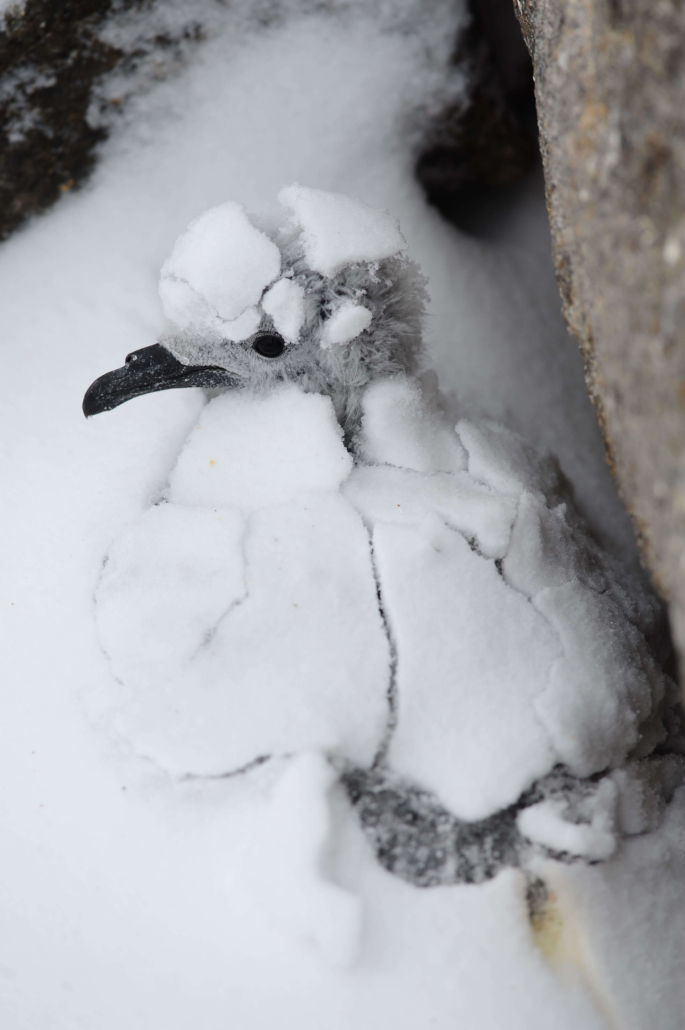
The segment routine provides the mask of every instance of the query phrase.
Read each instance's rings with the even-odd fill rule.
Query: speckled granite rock
[[[95,148],[108,134],[107,115],[115,115],[122,102],[119,97],[99,93],[104,77],[115,69],[137,86],[144,77],[163,77],[179,60],[179,53],[203,36],[193,4],[185,17],[155,18],[150,12],[162,6],[151,0],[59,0],[26,0],[7,7],[0,21],[0,241],[14,231],[28,216],[41,212],[88,177],[96,161]],[[106,22],[126,21],[134,27],[120,36],[119,45],[104,37],[102,30]],[[172,16],[179,5],[169,4]]]
[[[584,353],[588,385],[606,439],[610,463],[624,500],[634,520],[644,556],[659,589],[670,601],[673,627],[682,662],[685,651],[685,12],[681,0],[514,0],[534,63],[537,105],[556,267],[566,318]]]
[[[105,133],[88,125],[86,119],[93,79],[113,67],[122,56],[118,50],[102,43],[97,37],[97,28],[111,7],[111,0],[71,0],[58,4],[45,0],[29,0],[26,4],[11,8],[6,12],[0,34],[0,124],[4,138],[0,154],[0,238],[9,234],[28,216],[44,209],[85,177],[93,166],[93,148]]]

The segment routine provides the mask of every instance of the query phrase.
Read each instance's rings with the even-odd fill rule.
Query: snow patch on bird
[[[374,553],[380,577],[384,608],[400,658],[397,671],[398,710],[396,727],[387,756],[394,771],[433,791],[449,810],[464,820],[481,819],[514,802],[532,782],[552,769],[556,759],[549,736],[532,707],[547,684],[550,669],[562,651],[556,634],[525,599],[505,585],[492,562],[475,553],[461,534],[444,527],[438,535],[434,517],[430,524],[415,526],[379,523],[374,530]]]
[[[241,543],[244,531],[243,519],[235,509],[182,507],[172,503],[152,507],[126,528],[110,549],[106,569],[97,592],[97,610],[100,641],[111,662],[114,673],[129,690],[147,690],[157,682],[163,682],[191,657],[201,645],[207,631],[227,609],[244,595],[245,587]]]
[[[374,262],[394,256],[406,248],[406,243],[396,219],[387,212],[370,207],[345,195],[294,185],[282,188],[278,195],[279,202],[292,213],[292,222],[301,228],[305,255],[310,268],[328,277],[332,277],[346,265],[361,262]]]
[[[358,446],[366,461],[373,464],[386,464],[426,473],[457,472],[467,468],[466,452],[454,430],[447,422],[444,415],[425,393],[417,380],[402,375],[379,380],[369,386],[364,395],[362,406],[363,414]]]
[[[271,316],[275,328],[289,344],[296,343],[305,319],[305,296],[303,287],[292,279],[284,278],[277,281],[265,294],[262,300],[262,308],[264,312]]]
[[[340,429],[330,399],[319,394],[306,394],[289,383],[264,394],[255,394],[248,390],[230,391],[214,399],[203,411],[170,477],[168,497],[175,503],[214,507],[224,505],[236,506],[247,513],[261,507],[287,502],[303,492],[336,490],[352,470],[352,457],[344,446]]]
[[[278,247],[262,232],[253,226],[241,205],[234,202],[227,202],[200,215],[177,240],[171,254],[162,267],[160,293],[165,314],[178,328],[210,333],[235,341],[246,339],[255,332],[261,317],[257,307],[263,291],[280,273],[281,257]]]
[[[594,862],[608,859],[615,852],[617,844],[616,827],[617,788],[610,778],[605,778],[596,790],[574,805],[562,799],[548,798],[524,809],[517,817],[518,828],[524,837],[555,852],[584,857]]]
[[[350,342],[371,325],[372,317],[371,311],[366,307],[348,299],[341,302],[324,325],[321,341],[321,347],[326,349],[335,344],[345,344]]]
[[[427,476],[407,468],[359,465],[343,485],[342,492],[360,512],[370,529],[378,523],[392,523],[417,526],[424,520],[427,512],[435,512],[449,525],[477,544],[479,550],[484,556],[495,559],[502,558],[507,552],[513,523],[516,513],[516,498],[510,495],[497,494],[471,479],[467,474],[437,472]]]
[[[175,527],[179,505],[161,505],[153,535],[142,519],[130,527],[131,546],[114,548],[96,593],[96,619],[116,676],[126,685],[115,697],[114,725],[135,750],[174,776],[221,776],[237,772],[266,757],[317,749],[365,766],[372,763],[386,730],[389,651],[380,618],[366,530],[351,506],[332,490],[299,495],[294,501],[257,509],[245,521],[235,508],[228,517],[233,535],[222,544],[200,531],[179,542]],[[226,567],[232,575],[210,604],[197,596],[202,583],[185,595],[182,585],[196,567],[199,578],[213,561],[220,577]],[[213,515],[201,506],[185,509],[198,528]],[[157,647],[148,655],[145,631],[151,625]],[[197,614],[188,610],[197,601]],[[164,595],[155,601],[157,587]]]

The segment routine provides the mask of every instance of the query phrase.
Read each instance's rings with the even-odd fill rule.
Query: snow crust
[[[328,348],[336,344],[345,344],[354,339],[371,324],[372,317],[371,312],[368,308],[349,300],[345,300],[337,308],[326,322],[322,338],[321,347]]]
[[[347,196],[293,184],[281,190],[278,196],[280,203],[292,212],[293,222],[302,229],[304,251],[310,268],[330,278],[345,265],[362,262],[373,262],[393,256],[406,248],[406,242],[400,230],[397,219],[385,211],[380,211]],[[332,339],[331,342],[345,342]]]
[[[287,385],[269,394],[255,395],[248,390],[230,391],[214,399],[202,412],[170,476],[168,497],[173,503],[212,506],[233,505],[247,513],[261,507],[287,502],[305,491],[336,491],[352,469],[352,458],[342,443],[342,434],[329,399],[317,394],[303,394],[295,385]]]
[[[397,523],[403,525],[420,526],[430,514],[435,514],[470,540],[474,540],[483,556],[500,559],[506,552],[516,512],[516,498],[510,495],[498,495],[479,484],[463,473],[423,475],[405,468],[360,466],[354,469],[349,479],[343,484],[343,493],[361,513],[367,525],[372,527],[377,523]]]
[[[179,328],[215,333],[234,341],[246,339],[255,332],[261,318],[257,307],[263,291],[280,273],[281,256],[278,248],[268,237],[253,226],[241,205],[230,201],[205,212],[192,222],[185,233],[178,238],[171,254],[162,267],[160,293],[165,315]]]
[[[587,858],[592,861],[606,860],[615,852],[617,845],[615,826],[615,816],[617,789],[611,780],[605,779],[598,790],[586,800],[584,813],[577,813],[586,817],[586,821],[565,819],[567,806],[565,802],[553,799],[547,799],[530,806],[519,813],[517,821],[521,833],[531,841],[544,845],[554,851]]]
[[[289,279],[285,278],[277,281],[266,293],[262,299],[262,307],[265,312],[272,317],[276,329],[284,338],[287,343],[296,343],[305,318],[304,290],[301,285]]]
[[[169,479],[168,501],[145,513],[113,547],[95,596],[99,636],[123,691],[112,699],[117,729],[142,753],[175,775],[219,775],[235,771],[267,757],[318,749],[364,764],[372,763],[387,725],[388,646],[379,614],[367,534],[359,517],[336,490],[351,467],[329,399],[287,386],[267,396],[236,392],[217,397],[206,406]],[[216,568],[201,599],[203,576],[214,562]]]
[[[445,472],[457,472],[466,468],[466,453],[458,437],[446,421],[444,414],[434,408],[418,382],[402,376],[379,380],[366,390],[363,399],[362,431],[359,447],[366,461],[372,464],[386,464],[426,473]]]
[[[397,677],[398,701],[397,725],[390,744],[389,759],[393,768],[433,791],[459,818],[480,819],[515,801],[524,789],[555,764],[549,739],[532,706],[545,687],[548,670],[561,652],[555,635],[527,601],[504,586],[493,564],[475,554],[460,535],[448,530],[437,517],[418,529],[380,525],[374,532],[374,551],[380,572],[384,600],[399,658]],[[496,613],[496,619],[484,619],[485,612]]]

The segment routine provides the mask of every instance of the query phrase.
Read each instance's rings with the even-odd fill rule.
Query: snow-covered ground
[[[3,716],[1,727],[0,1013],[3,1028],[269,1030],[280,1028],[518,1028],[681,1027],[676,907],[682,882],[682,813],[674,803],[658,833],[628,840],[618,863],[556,871],[559,910],[566,912],[563,948],[548,925],[531,932],[522,873],[510,869],[485,885],[417,889],[379,867],[326,763],[309,753],[286,769],[269,762],[246,777],[177,779],[132,750],[130,739],[113,732],[107,702],[117,684],[95,628],[94,601],[105,558],[159,495],[207,399],[199,389],[146,396],[86,423],[79,408],[86,386],[132,351],[153,344],[165,326],[157,286],[160,267],[189,221],[210,206],[237,199],[250,210],[274,209],[279,188],[290,181],[342,192],[393,212],[430,283],[428,342],[434,365],[459,414],[494,416],[558,455],[582,507],[604,541],[633,560],[631,536],[608,475],[578,356],[560,321],[539,181],[532,179],[495,238],[480,242],[463,236],[427,206],[411,174],[420,121],[460,89],[459,72],[447,70],[461,6],[399,0],[258,19],[247,10],[211,10],[209,39],[190,50],[187,68],[132,97],[114,128],[91,182],[1,246],[0,257],[3,324]],[[231,526],[206,525],[201,532],[231,534]]]

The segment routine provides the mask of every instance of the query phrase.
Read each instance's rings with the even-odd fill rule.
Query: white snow
[[[502,425],[487,421],[476,424],[462,419],[457,425],[457,433],[468,454],[468,471],[472,477],[498,491],[519,495],[527,491],[542,500],[552,498],[558,489],[558,467],[555,461],[549,457],[542,460],[530,443]]]
[[[280,250],[268,237],[253,226],[241,205],[230,201],[204,212],[190,224],[187,231],[178,238],[170,256],[163,264],[159,288],[165,315],[179,328],[203,332],[213,332],[235,341],[246,339],[256,330],[261,317],[256,306],[259,302],[264,288],[280,274]]]
[[[555,663],[548,686],[535,703],[537,713],[551,735],[560,758],[578,775],[587,776],[611,764],[618,764],[632,748],[643,743],[647,752],[662,738],[663,732],[659,726],[641,730],[640,725],[659,704],[665,689],[664,677],[650,653],[641,634],[622,615],[619,608],[608,595],[599,595],[585,588],[576,580],[559,587],[545,589],[535,597],[535,606],[559,635],[565,655]]]
[[[523,790],[555,763],[549,738],[531,704],[544,689],[550,667],[561,651],[555,634],[527,601],[504,585],[492,562],[475,554],[461,535],[445,527],[437,517],[422,528],[379,524],[374,533],[374,552],[381,579],[383,603],[399,658],[397,674],[398,707],[396,728],[390,742],[389,759],[394,769],[436,792],[445,805],[463,819],[481,819],[516,800]]]
[[[585,983],[605,1014],[605,1024],[639,1030],[657,1025],[665,1030],[680,1030],[685,1009],[685,984],[682,977],[682,958],[685,946],[685,899],[682,888],[685,865],[682,843],[682,822],[685,811],[685,791],[681,788],[656,832],[624,839],[613,861],[588,866],[584,863],[563,864],[547,862],[539,868],[556,900],[559,921],[573,943],[574,968],[562,971],[562,975]]]
[[[205,619],[195,650],[188,654],[188,631],[176,639],[170,634],[188,610],[184,596],[168,599],[163,592],[168,579],[181,579],[189,563],[206,564],[213,558],[212,542],[195,536],[178,552],[161,516],[154,546],[130,548],[131,557],[119,555],[111,571],[106,566],[96,596],[96,616],[101,639],[123,688],[113,692],[111,702],[118,731],[142,754],[173,774],[218,775],[233,772],[263,757],[314,749],[336,753],[363,764],[371,763],[383,737],[387,718],[388,654],[378,611],[366,533],[350,507],[336,495],[322,493],[256,511],[243,528],[243,537],[218,564],[238,565],[244,588],[238,596],[225,587],[223,611],[204,609]],[[141,594],[139,582],[150,582],[161,564],[172,569],[158,584],[160,613],[172,612],[163,663],[149,676],[149,664],[139,662],[145,643],[139,632],[149,624],[152,588]]]
[[[329,399],[286,385],[266,396],[237,390],[215,398],[205,407],[171,474],[167,502],[143,514],[113,546],[94,597],[100,641],[121,687],[110,700],[119,733],[141,753],[176,775],[218,775],[239,769],[261,758],[317,748],[369,765],[379,748],[387,722],[388,646],[377,605],[368,537],[359,517],[336,491],[352,467]]]
[[[360,944],[362,909],[359,897],[341,887],[325,874],[324,866],[327,848],[331,848],[332,816],[329,795],[336,785],[337,774],[321,754],[305,752],[291,761],[274,789],[267,811],[252,835],[244,855],[244,881],[255,902],[283,933],[289,945],[294,941],[313,946],[332,967],[349,968],[357,956]],[[274,851],[279,859],[274,863]]]
[[[393,256],[407,247],[396,218],[385,211],[380,211],[350,197],[293,184],[281,190],[278,195],[280,203],[292,212],[293,222],[302,229],[305,255],[310,268],[328,277],[332,277],[346,265],[361,262],[373,262]],[[345,342],[343,339],[330,342]]]
[[[272,317],[276,329],[284,338],[287,343],[296,343],[305,318],[304,290],[301,285],[288,278],[278,280],[267,292],[262,299],[262,310]]]
[[[431,514],[437,514],[449,525],[458,530],[468,539],[475,540],[481,553],[490,558],[500,558],[507,553],[512,524],[516,513],[516,499],[513,495],[497,494],[461,473],[435,473],[427,476],[404,468],[358,466],[343,485],[342,492],[362,515],[366,523],[371,527],[378,523],[393,523],[418,526]]]
[[[426,473],[460,471],[466,467],[466,454],[456,434],[447,424],[443,413],[432,408],[429,398],[418,383],[403,376],[398,376],[377,381],[366,390],[363,397],[363,414],[360,447],[366,461],[372,464],[386,464]]]
[[[567,806],[566,802],[550,798],[524,809],[517,817],[518,827],[522,834],[530,840],[556,851],[584,857],[592,861],[606,860],[615,852],[617,845],[615,824],[616,788],[611,780],[605,778],[597,791],[586,803],[588,821],[571,821],[565,817]]]
[[[244,526],[240,513],[233,509],[188,508],[171,503],[151,507],[135,522],[126,527],[110,549],[102,581],[97,590],[97,616],[101,643],[113,665],[113,671],[120,680],[143,692],[174,675],[179,665],[189,661],[203,644],[208,627],[215,625],[228,609],[245,595],[245,576],[241,551]]]
[[[504,577],[514,588],[532,598],[545,588],[562,586],[576,578],[600,593],[608,589],[608,581],[586,539],[578,540],[566,520],[566,504],[560,505],[551,510],[531,493],[522,493],[508,551],[503,563]]]
[[[181,504],[216,506],[233,505],[247,513],[257,508],[286,502],[307,491],[336,491],[352,469],[352,458],[342,443],[342,433],[329,399],[317,394],[304,394],[294,385],[286,385],[268,394],[255,395],[248,391],[236,390],[215,398],[203,411],[170,476],[169,500]]]
[[[371,311],[367,308],[348,299],[341,302],[331,315],[325,324],[321,342],[322,348],[328,348],[336,344],[345,344],[354,339],[371,324],[372,318]]]

